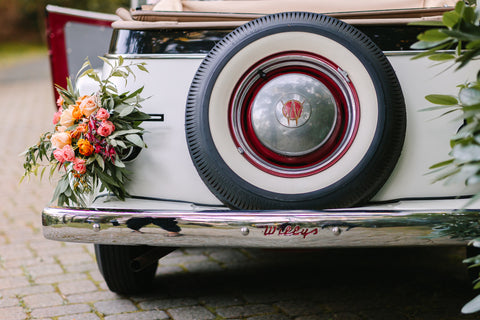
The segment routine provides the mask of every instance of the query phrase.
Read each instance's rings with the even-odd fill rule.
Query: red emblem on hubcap
[[[295,125],[298,126],[298,120],[301,116],[303,110],[303,106],[304,102],[300,102],[297,100],[294,99],[290,100],[285,103],[282,102],[283,106],[282,111],[284,117],[288,120],[288,124],[290,125],[290,121],[293,120],[295,121]]]

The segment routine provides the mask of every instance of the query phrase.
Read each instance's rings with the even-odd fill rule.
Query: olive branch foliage
[[[466,185],[474,185],[480,183],[480,70],[478,70],[475,80],[457,85],[458,95],[432,94],[428,95],[424,98],[436,106],[424,109],[421,111],[443,111],[442,116],[453,113],[461,114],[455,119],[463,121],[463,125],[450,140],[450,158],[430,166],[431,172],[437,174],[435,181],[443,181],[447,183],[462,182]],[[414,24],[434,27],[417,36],[419,41],[412,45],[412,49],[425,50],[417,55],[412,59],[427,57],[431,60],[438,62],[452,62],[456,70],[471,67],[466,65],[480,58],[480,9],[474,4],[469,5],[462,1],[458,1],[454,10],[444,13],[441,21],[433,21],[416,23]],[[468,235],[468,239],[475,239],[469,243],[475,245],[480,244],[480,228],[478,222],[473,224],[470,223],[459,230],[449,230],[451,236]],[[462,313],[470,313],[480,311],[480,295],[462,307]],[[480,268],[480,254],[463,260],[471,268]],[[480,277],[474,281],[474,289],[480,289]],[[480,199],[480,193],[477,193],[468,204]]]
[[[86,207],[91,200],[89,197],[97,191],[101,192],[107,190],[123,201],[128,195],[125,186],[129,173],[122,159],[129,152],[134,148],[147,148],[142,138],[145,130],[140,127],[142,121],[149,119],[149,115],[139,110],[143,100],[140,96],[143,90],[143,86],[132,92],[119,92],[113,80],[118,77],[126,82],[131,75],[135,79],[134,68],[148,73],[144,63],[136,63],[126,64],[121,55],[115,63],[99,56],[110,68],[109,73],[102,79],[87,59],[77,74],[76,79],[87,77],[95,81],[98,85],[98,92],[92,93],[98,97],[100,107],[108,111],[110,120],[115,126],[114,132],[104,139],[103,143],[107,144],[115,150],[114,158],[109,158],[96,152],[85,158],[86,174],[79,174],[73,170],[73,163],[62,163],[56,160],[53,153],[53,147],[50,139],[56,130],[42,134],[38,142],[23,153],[24,159],[24,174],[21,180],[31,175],[43,177],[49,167],[50,179],[58,171],[65,169],[57,184],[52,199],[53,203],[56,199],[59,206],[79,206]],[[67,89],[56,85],[57,91],[63,99],[66,106],[75,105],[80,97],[79,90],[72,83],[71,79],[67,77]],[[75,130],[77,123],[66,129],[70,131]],[[78,154],[78,149],[74,146],[75,154]]]

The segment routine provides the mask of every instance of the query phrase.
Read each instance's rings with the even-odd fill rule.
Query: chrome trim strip
[[[213,210],[176,210],[78,209],[49,207],[44,209],[42,217],[44,237],[52,240],[123,245],[144,245],[182,247],[192,246],[289,248],[352,247],[426,245],[465,245],[466,241],[457,232],[458,224],[475,226],[480,218],[480,209],[462,211],[433,209],[429,210],[418,209],[412,210],[349,209],[316,211],[231,211],[227,209]]]
[[[125,59],[140,59],[144,60],[155,59],[201,59],[203,60],[206,56],[206,54],[105,54],[104,56],[109,59],[118,59],[119,56],[121,56]]]

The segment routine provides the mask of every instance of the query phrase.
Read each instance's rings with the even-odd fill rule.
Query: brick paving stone
[[[211,261],[201,261],[197,262],[192,262],[184,264],[185,269],[189,271],[190,273],[201,272],[214,272],[223,270],[223,269],[217,262]]]
[[[202,297],[199,299],[201,303],[209,307],[217,308],[220,307],[232,306],[244,304],[243,300],[235,296],[231,295],[220,295],[218,296],[212,296]]]
[[[189,299],[180,298],[176,299],[168,299],[156,300],[152,300],[141,302],[138,304],[140,309],[146,310],[161,309],[169,309],[178,307],[189,306],[198,304],[198,301],[194,299]]]
[[[72,253],[68,255],[64,255],[58,256],[58,259],[61,264],[66,266],[87,263],[91,263],[93,260],[92,256],[88,253],[84,252],[80,252],[76,253]]]
[[[214,319],[217,317],[205,308],[201,306],[194,306],[192,307],[185,307],[173,309],[168,309],[167,311],[171,316],[175,320],[205,320]]]
[[[86,274],[76,273],[72,273],[68,274],[62,274],[46,276],[39,277],[34,280],[38,284],[52,284],[56,283],[67,282],[78,281],[86,279]]]
[[[110,291],[95,291],[97,292],[92,292],[77,294],[68,295],[67,298],[70,303],[91,303],[99,301],[119,299],[121,297],[118,295]]]
[[[1,297],[0,295],[0,308],[10,307],[17,306],[18,306],[20,302],[19,301],[17,298],[5,297]]]
[[[24,302],[26,306],[32,309],[34,308],[45,307],[58,306],[63,304],[64,302],[63,298],[57,293],[50,293],[48,294],[39,294],[26,296],[23,298],[23,302]]]
[[[83,313],[81,314],[73,314],[71,315],[58,317],[56,320],[100,320],[100,316],[99,318],[95,313]]]
[[[105,315],[110,315],[118,313],[127,312],[131,312],[136,311],[138,310],[136,306],[134,305],[132,301],[125,299],[118,299],[120,300],[104,301],[98,302],[94,304],[94,307],[101,313]]]
[[[6,308],[0,308],[0,320],[25,320],[27,316],[22,307],[10,307]]]
[[[144,311],[132,313],[126,313],[117,315],[113,315],[105,317],[104,320],[166,320],[171,318],[163,311],[158,310],[156,311]]]
[[[88,280],[78,280],[80,281],[64,282],[58,284],[58,288],[63,295],[68,295],[72,294],[90,292],[95,291],[98,289],[97,287],[92,281]]]
[[[90,271],[97,271],[97,264],[94,262],[87,262],[89,263],[84,263],[72,265],[65,265],[63,266],[65,269],[67,273],[83,272]]]
[[[28,286],[29,285],[29,281],[23,276],[14,276],[16,277],[12,277],[0,278],[0,288],[5,289],[15,288]]]
[[[291,318],[282,314],[272,314],[270,315],[265,315],[249,317],[248,320],[290,320]]]
[[[90,312],[92,308],[88,305],[84,304],[69,304],[71,305],[58,306],[42,308],[37,308],[32,310],[31,314],[33,318],[50,317],[55,317],[59,316],[77,314]]]
[[[47,263],[43,263],[33,266],[29,266],[25,268],[27,273],[33,277],[34,279],[39,277],[41,276],[54,275],[63,273],[63,271],[61,267],[57,264]]]
[[[18,287],[9,289],[1,290],[0,288],[0,295],[4,296],[5,297],[9,297],[22,296],[35,294],[40,293],[45,293],[54,292],[55,288],[51,285],[31,285],[27,287]]]
[[[160,262],[161,265],[181,265],[194,262],[200,262],[205,261],[209,259],[207,256],[203,255],[185,255],[181,256],[172,256],[174,257],[167,256],[161,259]]]
[[[216,311],[219,315],[226,318],[241,317],[246,317],[250,316],[268,314],[278,312],[272,306],[261,304],[257,305],[252,305],[236,306],[221,308],[217,308]]]
[[[322,304],[311,301],[299,300],[293,301],[283,301],[274,304],[281,310],[285,313],[291,316],[296,316],[308,314],[313,313],[318,313],[322,311],[326,311],[326,307]]]

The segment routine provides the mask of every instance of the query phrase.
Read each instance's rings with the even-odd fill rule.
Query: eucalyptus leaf
[[[123,109],[120,113],[119,115],[120,117],[124,117],[128,115],[134,111],[135,109],[135,107],[133,106],[129,106],[124,108]]]
[[[126,139],[136,145],[142,148],[146,146],[145,145],[143,141],[140,137],[139,135],[135,134],[128,134],[130,135],[126,135]]]
[[[465,304],[461,310],[462,313],[467,314],[474,313],[478,311],[480,311],[480,295],[476,296],[476,297],[466,304]]]
[[[476,105],[480,104],[480,91],[476,88],[465,88],[460,91],[459,95],[459,99],[463,105],[469,106]]]
[[[457,99],[453,96],[449,95],[432,94],[426,96],[425,99],[434,104],[441,105],[450,106],[457,105],[458,103]]]
[[[480,159],[480,146],[478,145],[462,145],[458,144],[453,147],[453,148],[451,152],[452,156],[457,160],[455,161],[463,162],[461,163],[472,161],[479,161]]]

